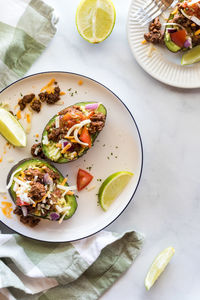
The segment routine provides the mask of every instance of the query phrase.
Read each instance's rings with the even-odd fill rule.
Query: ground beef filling
[[[18,101],[18,105],[20,106],[20,110],[23,111],[28,103],[31,103],[34,98],[35,98],[35,94],[31,93],[33,94],[26,95],[21,99]]]
[[[31,148],[31,153],[33,157],[36,157],[45,158],[45,156],[42,150],[41,143],[36,143],[38,144],[34,144]]]
[[[104,114],[100,112],[95,113],[90,119],[91,121],[89,128],[89,132],[92,134],[94,134],[100,132],[103,128],[105,124],[105,120],[106,118]]]
[[[149,28],[149,32],[145,34],[144,35],[145,40],[154,44],[163,44],[164,42],[164,33],[161,29],[162,26],[159,20],[159,17],[157,17],[150,23]]]
[[[36,201],[40,200],[44,197],[46,193],[45,186],[39,182],[31,182],[31,188],[28,194],[28,195],[32,200]]]
[[[35,227],[40,221],[40,219],[33,216],[23,216],[23,214],[21,208],[17,206],[14,210],[13,213],[19,216],[20,218],[20,222],[22,222],[22,223],[31,227]]]
[[[38,113],[40,112],[42,104],[42,102],[46,102],[48,104],[53,104],[60,100],[60,90],[59,86],[56,86],[53,91],[52,93],[44,92],[40,93],[37,98],[34,93],[23,96],[23,98],[18,101],[18,105],[19,105],[21,111],[23,111],[29,103],[32,110],[36,111]]]
[[[38,113],[40,112],[42,103],[41,102],[39,99],[35,99],[31,102],[30,106],[32,109]]]
[[[54,90],[54,92],[52,93],[43,92],[38,95],[40,99],[40,101],[45,102],[48,104],[53,104],[60,100],[60,89],[59,87],[55,87]]]

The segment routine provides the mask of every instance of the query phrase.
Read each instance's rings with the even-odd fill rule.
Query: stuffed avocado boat
[[[32,216],[40,218],[44,218],[53,221],[59,221],[60,224],[64,220],[69,219],[75,213],[77,206],[76,198],[75,198],[73,190],[75,190],[76,186],[69,187],[67,183],[67,179],[62,176],[62,175],[56,168],[45,161],[38,159],[27,159],[21,161],[15,166],[11,170],[8,175],[7,182],[7,190],[8,188],[12,199],[18,208],[21,209],[24,217],[28,216]]]
[[[103,104],[95,102],[80,102],[75,104],[64,109],[55,115],[48,123],[45,128],[43,132],[41,144],[44,155],[50,160],[59,163],[64,163],[72,161],[77,159],[87,152],[93,144],[96,138],[105,125],[106,116],[107,112]]]
[[[175,52],[182,50],[187,50],[192,48],[200,44],[200,1],[179,1],[176,6],[172,13],[170,15],[168,20],[166,24],[165,34],[164,38],[165,44],[170,51]]]
[[[200,1],[194,0],[179,0],[176,5],[171,12],[167,21],[167,23],[162,23],[158,17],[151,22],[149,26],[149,32],[144,34],[145,41],[155,44],[164,44],[170,51],[175,53],[179,51],[183,51],[183,54],[181,62],[182,65],[189,65],[194,63],[200,61]],[[163,17],[161,15],[161,20]]]

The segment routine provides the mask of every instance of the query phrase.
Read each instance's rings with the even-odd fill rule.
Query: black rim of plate
[[[64,243],[76,241],[87,238],[96,234],[104,229],[113,223],[125,210],[130,203],[134,196],[136,192],[140,182],[142,174],[143,166],[143,146],[140,132],[137,124],[132,114],[129,109],[123,101],[110,89],[103,84],[99,82],[96,80],[84,75],[77,73],[70,72],[64,71],[47,71],[45,72],[41,72],[32,74],[19,79],[10,84],[6,87],[0,91],[0,94],[11,86],[18,82],[28,78],[33,77],[44,74],[49,74],[54,73],[71,75],[84,78],[92,81],[103,87],[116,97],[124,106],[130,115],[135,125],[139,138],[141,150],[141,161],[140,172],[137,184],[135,189],[131,197],[124,208],[110,223],[98,230],[91,234],[82,237],[77,239],[64,241],[51,241],[39,239],[27,236],[10,227],[2,221],[0,220],[1,223],[9,229],[19,234],[20,235],[33,240],[41,242],[54,243]]]

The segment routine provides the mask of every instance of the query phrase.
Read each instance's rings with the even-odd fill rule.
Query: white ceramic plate
[[[188,66],[181,66],[181,61],[182,53],[173,53],[169,51],[166,47],[162,46],[155,46],[154,45],[155,49],[150,57],[148,56],[150,44],[146,44],[144,45],[141,43],[144,39],[144,33],[148,33],[148,26],[142,27],[139,23],[134,20],[134,15],[137,10],[144,5],[144,0],[133,0],[130,7],[128,21],[128,38],[130,46],[135,58],[142,68],[153,77],[158,80],[166,84],[177,87],[184,88],[200,88],[200,63],[195,64]],[[165,15],[168,17],[169,13],[165,12]]]
[[[133,117],[127,108],[116,95],[104,86],[97,82],[89,78],[76,74],[61,72],[54,72],[52,73],[41,73],[30,76],[16,82],[5,89],[0,94],[0,102],[5,101],[10,103],[11,108],[15,107],[21,93],[24,95],[31,93],[39,94],[41,88],[45,85],[54,77],[62,90],[68,93],[61,97],[65,104],[61,106],[44,104],[40,113],[34,113],[33,115],[31,132],[28,136],[28,146],[24,149],[17,148],[13,149],[7,149],[7,153],[3,155],[3,160],[0,165],[1,169],[0,176],[0,190],[5,190],[7,175],[12,166],[22,159],[30,157],[30,149],[32,144],[35,143],[35,134],[39,134],[40,138],[44,127],[49,119],[59,111],[65,107],[81,101],[96,101],[101,102],[107,107],[107,118],[105,127],[97,139],[94,146],[82,157],[76,161],[61,165],[56,165],[63,175],[69,174],[69,185],[75,185],[78,168],[86,169],[92,167],[90,172],[95,177],[88,187],[96,186],[90,191],[84,190],[78,193],[78,207],[76,212],[72,218],[64,222],[60,225],[56,222],[52,222],[47,220],[43,220],[34,228],[27,227],[21,223],[16,215],[12,214],[12,218],[5,217],[0,208],[0,220],[10,228],[23,235],[38,240],[56,242],[63,242],[75,240],[83,238],[93,234],[101,230],[115,220],[122,212],[126,207],[132,198],[135,192],[139,182],[142,170],[143,156],[141,139],[137,126]],[[103,180],[112,173],[124,170],[130,171],[135,174],[124,191],[112,205],[106,213],[97,204],[97,195],[99,187],[101,183],[99,179]],[[1,156],[6,141],[0,136]],[[3,199],[3,195],[1,195],[0,207],[3,207],[2,201],[12,201],[7,194],[7,200]],[[83,81],[83,85],[78,85],[79,80]],[[13,163],[8,162],[11,158],[15,159]]]

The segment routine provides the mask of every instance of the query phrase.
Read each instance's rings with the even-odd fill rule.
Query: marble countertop
[[[130,0],[123,1],[113,0],[116,10],[117,16],[115,28],[110,37],[100,45],[92,45],[82,39],[77,32],[74,20],[76,8],[80,0],[45,0],[55,8],[60,18],[57,33],[47,48],[30,70],[28,74],[44,71],[62,70],[75,72],[89,76],[104,84],[116,93],[126,104],[132,112],[141,132],[144,149],[144,166],[142,178],[139,187],[133,200],[125,211],[108,229],[115,231],[134,229],[145,234],[145,242],[142,253],[128,271],[101,299],[106,300],[132,299],[137,300],[178,300],[199,299],[200,292],[199,283],[200,240],[199,236],[200,228],[200,142],[199,134],[200,130],[200,89],[188,90],[173,88],[160,83],[144,72],[136,62],[129,48],[127,37],[127,19]],[[149,293],[144,289],[144,278],[153,258],[162,250],[169,246],[173,246],[176,252],[169,266]]]

